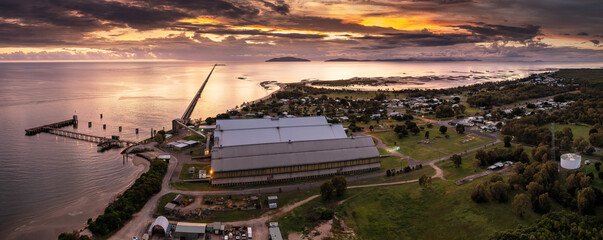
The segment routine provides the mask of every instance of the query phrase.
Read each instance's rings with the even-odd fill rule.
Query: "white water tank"
[[[562,168],[571,170],[580,168],[581,164],[581,156],[577,154],[573,153],[567,153],[560,156],[561,161],[560,163]]]

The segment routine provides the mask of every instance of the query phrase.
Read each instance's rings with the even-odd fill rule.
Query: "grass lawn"
[[[435,179],[431,188],[427,190],[422,190],[417,183],[366,189],[350,189],[350,193],[362,193],[357,197],[346,201],[338,212],[345,220],[346,224],[354,229],[359,239],[485,239],[496,231],[512,228],[519,224],[531,224],[536,221],[539,215],[529,211],[524,218],[517,217],[510,202],[504,204],[492,202],[481,204],[474,203],[470,198],[470,191],[477,184],[487,179],[477,180],[467,184],[457,186],[452,183]]]
[[[193,156],[200,155],[204,155],[205,153],[205,149],[203,148],[200,149],[192,151],[192,155],[190,152],[186,154],[188,154]]]
[[[381,159],[381,170],[386,171],[387,169],[402,168],[408,165],[407,161],[406,160],[396,156],[390,156],[382,158]]]
[[[594,175],[594,178],[591,184],[591,186],[598,188],[598,189],[603,191],[603,179],[602,179],[598,177],[598,173],[594,165],[597,161],[591,161],[591,164],[589,165],[584,165],[584,166],[582,170],[585,174],[591,173],[591,171]],[[601,168],[602,172],[603,170],[603,164]]]
[[[198,171],[202,169],[207,171],[208,175],[211,168],[212,167],[208,164],[184,164],[179,174],[179,179],[183,180],[192,179],[197,179],[198,177]],[[189,174],[188,170],[192,167],[195,167],[195,173],[193,174]]]
[[[156,214],[162,215],[164,211],[165,207],[165,205],[173,200],[177,195],[176,193],[167,193],[161,197],[161,199],[156,209]]]
[[[202,143],[203,143],[207,140],[203,137],[195,134],[192,134],[183,138],[185,140],[193,140],[198,141]]]
[[[477,151],[473,151],[462,155],[462,160],[460,168],[455,168],[451,160],[446,160],[436,163],[443,171],[445,178],[449,180],[456,180],[485,170],[485,167],[481,168],[477,171],[474,170],[472,163]],[[504,148],[504,143],[501,142],[481,149],[487,151],[496,148]],[[532,147],[523,146],[525,152],[526,150],[528,154],[531,154]],[[511,149],[514,150],[517,145],[513,145]]]
[[[461,135],[454,132],[448,133],[450,137],[446,139],[438,130],[439,127],[435,126],[433,128],[424,130],[415,136],[412,134],[399,140],[393,131],[379,132],[374,132],[370,134],[381,139],[388,147],[399,146],[400,148],[399,152],[416,160],[425,161],[433,160],[447,155],[461,152],[474,147],[494,141],[490,139],[472,134],[465,134]],[[426,130],[430,130],[431,139],[431,143],[428,144],[420,143],[421,140],[425,139],[424,135]],[[473,140],[463,143],[463,140],[467,140],[471,139]]]
[[[390,153],[388,150],[384,149],[378,148],[379,154],[382,155],[386,155]]]
[[[169,184],[176,189],[180,190],[191,191],[215,191],[224,190],[228,188],[223,188],[211,186],[208,182],[173,182]]]
[[[569,125],[567,124],[555,124],[555,131],[562,131],[565,127],[569,127],[572,131],[574,139],[579,136],[581,136],[588,141],[588,137],[589,137],[588,133],[589,131],[592,127],[588,125],[584,124]],[[549,129],[551,128],[551,124],[549,124],[542,126]]]

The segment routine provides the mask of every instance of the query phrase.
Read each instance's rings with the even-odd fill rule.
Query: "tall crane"
[[[179,129],[183,127],[188,128],[187,125],[190,121],[190,118],[199,99],[202,93],[216,66],[226,66],[223,64],[214,64],[210,72],[201,86],[192,100],[183,114],[181,118],[173,120],[173,128],[172,128],[174,133],[177,133]]]

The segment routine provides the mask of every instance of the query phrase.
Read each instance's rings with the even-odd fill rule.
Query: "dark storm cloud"
[[[11,46],[9,47],[27,46],[44,46],[51,45],[70,46],[79,45],[76,39],[65,37],[74,33],[72,31],[51,26],[45,27],[30,26],[28,25],[23,26],[16,24],[4,23],[0,22],[0,47],[4,47]]]
[[[395,29],[389,28],[366,26],[351,22],[344,22],[344,20],[335,18],[312,16],[303,16],[291,15],[286,18],[275,18],[270,22],[277,22],[280,27],[292,29],[301,29],[317,31],[338,32],[374,33],[378,33],[396,31]]]
[[[535,37],[542,34],[540,30],[541,26],[528,25],[521,27],[510,26],[489,24],[479,22],[472,25],[459,25],[453,26],[458,28],[467,30],[473,33],[489,37],[497,37],[503,40],[520,41],[524,41]]]
[[[406,47],[410,46],[423,47],[448,46],[465,43],[474,43],[483,41],[487,38],[478,35],[464,34],[436,34],[425,31],[420,32],[408,33],[393,33],[383,34],[383,36],[373,36],[369,35],[357,38],[360,40],[366,40],[373,43],[367,48],[374,49],[386,49],[400,47]],[[368,47],[359,47],[356,49],[365,49]]]
[[[241,3],[236,5],[230,2],[222,0],[137,0],[139,1],[148,3],[151,6],[157,7],[159,6],[164,7],[179,8],[191,13],[205,14],[215,16],[219,16],[233,18],[248,18],[257,16],[260,12],[258,8],[250,4]]]
[[[427,2],[441,4],[452,4],[461,3],[474,2],[471,0],[414,0],[414,2]]]
[[[601,43],[600,42],[599,40],[590,40],[590,42],[591,42],[596,46],[597,46]]]
[[[575,35],[579,36],[586,36],[590,35],[586,32],[580,32]]]
[[[268,7],[274,11],[282,15],[286,15],[290,13],[290,6],[282,0],[278,0],[276,4],[266,1],[262,1],[264,4],[264,6]]]
[[[214,34],[223,35],[248,35],[265,36],[280,37],[298,39],[321,39],[327,36],[323,34],[313,34],[291,33],[274,33],[273,31],[249,30],[236,30],[224,28],[210,28],[212,29],[195,30],[196,33]]]

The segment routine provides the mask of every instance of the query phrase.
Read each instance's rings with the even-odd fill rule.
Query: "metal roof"
[[[206,232],[206,224],[199,223],[195,223],[179,222],[176,227],[175,230],[176,233],[193,233],[202,234]]]
[[[299,141],[346,138],[346,136],[343,126],[339,124],[329,124],[323,115],[318,117],[281,118],[273,119],[246,119],[224,120],[218,120],[217,123],[218,128],[214,135],[215,146],[233,146],[253,144]]]
[[[216,172],[227,171],[232,171],[290,166],[332,162],[379,157],[379,153],[375,146],[371,136],[360,136],[362,137],[322,140],[292,142],[272,143],[224,147],[214,147],[212,151],[212,170]]]
[[[300,126],[323,125],[328,124],[324,116],[314,116],[312,117],[282,118],[267,118],[245,119],[220,119],[216,120],[216,130],[230,130],[243,129],[264,128],[283,127]]]
[[[275,227],[270,227],[269,229],[270,239],[273,240],[281,240],[283,239],[282,236],[280,229],[281,228]]]
[[[169,222],[167,218],[163,216],[160,216],[156,218],[156,219],[150,226],[148,231],[149,235],[152,235],[152,231],[155,226],[161,226],[163,230],[167,233],[169,224]]]

